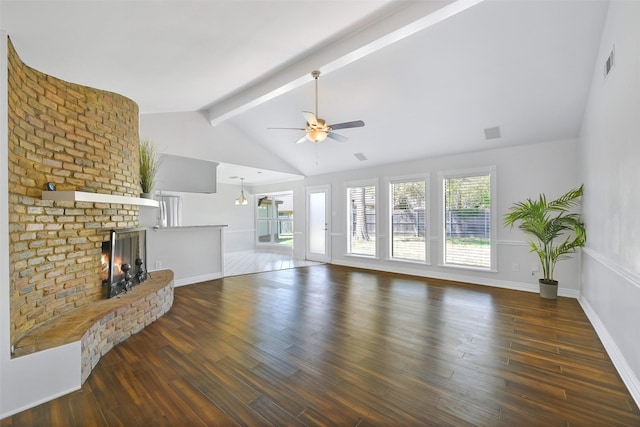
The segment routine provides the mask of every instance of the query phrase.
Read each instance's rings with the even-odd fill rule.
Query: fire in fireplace
[[[143,282],[148,276],[145,268],[146,260],[146,229],[128,229],[126,230],[110,230],[110,240],[102,243],[102,270],[101,275],[104,294],[106,298],[111,298],[128,291],[134,286]]]

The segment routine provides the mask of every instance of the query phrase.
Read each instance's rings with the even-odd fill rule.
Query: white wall
[[[8,368],[10,357],[9,349],[10,345],[10,288],[9,265],[9,247],[8,232],[9,228],[8,203],[8,95],[6,90],[1,90],[0,95],[0,419],[9,409],[2,404],[4,391],[8,387],[4,373]],[[5,31],[0,30],[0,87],[8,87],[8,56],[7,35]]]
[[[240,194],[241,189],[240,185],[218,183],[216,193],[211,194],[171,192],[167,194],[179,195],[182,199],[182,226],[207,225],[228,225],[225,229],[225,252],[234,252],[255,249],[255,221],[254,198],[251,187],[245,185],[245,193],[250,203],[245,206],[234,204],[235,200]],[[157,216],[160,210],[153,208],[141,208],[140,212],[141,216],[140,226],[151,227],[157,224]]]
[[[254,143],[234,127],[224,123],[213,128],[201,112],[148,114],[140,116],[140,134],[142,138],[150,138],[162,153],[254,167],[288,173],[299,174],[297,170],[264,148]],[[181,193],[183,200],[183,225],[222,224],[228,225],[225,231],[225,252],[235,252],[255,249],[255,214],[253,193],[251,186],[245,186],[245,192],[250,202],[245,206],[235,206],[233,202],[240,193],[240,186],[218,183],[217,193],[208,195],[204,194]],[[145,212],[143,225],[149,225],[148,213]]]
[[[306,186],[328,184],[332,186],[332,263],[455,280],[537,292],[539,272],[532,274],[531,267],[538,266],[538,258],[529,252],[526,236],[516,227],[512,230],[502,225],[502,218],[512,204],[530,197],[537,197],[540,192],[554,198],[580,185],[578,178],[578,142],[574,140],[543,143],[407,162],[341,173],[309,177],[305,181]],[[388,210],[387,181],[390,177],[405,176],[414,174],[427,174],[431,207],[428,224],[431,258],[429,265],[402,262],[389,260],[388,239],[382,239],[379,247],[382,251],[376,260],[346,255],[347,240],[346,189],[346,181],[377,179],[380,185],[378,194],[379,234],[388,236]],[[440,213],[438,207],[438,172],[483,168],[496,166],[497,190],[497,272],[490,272],[438,266],[441,240],[439,229]],[[558,264],[555,277],[560,281],[559,295],[577,297],[579,289],[579,257]],[[519,271],[512,271],[513,264],[519,265]]]
[[[234,252],[255,249],[255,220],[254,197],[250,186],[245,186],[244,190],[249,202],[246,206],[234,205],[235,199],[240,196],[241,185],[218,184],[217,193],[208,195],[183,193],[183,221],[185,225],[210,224],[225,224],[229,226],[225,229],[225,252]]]
[[[585,183],[584,212],[588,233],[588,241],[583,254],[581,302],[634,398],[640,405],[640,336],[638,329],[640,320],[640,205],[640,73],[640,2],[612,0],[603,32],[581,134],[581,171]],[[605,80],[603,71],[605,60],[615,45],[615,66]]]
[[[218,184],[217,192],[212,194],[173,192],[162,192],[168,195],[179,196],[182,201],[182,218],[181,227],[147,231],[147,267],[149,271],[168,268],[174,271],[176,286],[202,282],[218,278],[224,275],[224,253],[250,250],[255,247],[255,222],[254,197],[250,194],[252,188],[245,186],[245,194],[249,200],[249,205],[235,205],[235,199],[240,195],[241,185]],[[142,207],[140,211],[140,226],[145,227],[153,227],[158,224],[159,209]],[[220,228],[214,228],[205,226],[225,226]]]
[[[150,138],[162,153],[226,163],[236,164],[295,174],[301,174],[296,169],[263,147],[254,143],[234,127],[225,123],[212,127],[203,114],[198,112],[186,112],[182,113],[161,113],[140,115],[140,138]]]
[[[148,271],[152,272],[161,269],[171,269],[174,274],[175,287],[212,280],[224,277],[224,237],[225,227],[213,226],[197,226],[187,227],[173,227],[153,229],[147,232],[147,255]]]

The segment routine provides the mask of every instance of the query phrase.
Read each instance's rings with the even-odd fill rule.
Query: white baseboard
[[[81,385],[74,387],[52,394],[51,395],[33,402],[30,402],[22,407],[10,409],[7,413],[0,413],[0,420],[5,418],[17,414],[21,412],[35,407],[41,404],[46,403],[50,401],[81,389]]]
[[[539,286],[536,284],[490,279],[475,276],[475,277],[464,275],[414,268],[405,264],[399,267],[377,264],[374,269],[370,263],[359,262],[355,259],[334,259],[330,262],[333,264],[357,268],[403,274],[411,275],[421,277],[469,283],[486,286],[537,293],[539,292]],[[579,294],[578,290],[560,288],[558,292],[559,296],[577,298]]]
[[[603,323],[585,298],[581,297],[578,300],[589,320],[595,329],[598,336],[622,379],[636,403],[640,408],[640,381],[636,376],[612,337]]]
[[[81,341],[74,342],[43,350],[11,359],[2,361],[3,398],[0,404],[0,419],[10,416],[80,389],[81,385]]]
[[[174,286],[177,287],[194,284],[217,279],[224,277],[222,271],[214,273],[203,275],[188,277],[189,278],[175,279],[174,282]]]

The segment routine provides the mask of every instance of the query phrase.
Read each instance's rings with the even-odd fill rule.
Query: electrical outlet
[[[158,269],[162,268],[162,264],[161,261],[157,260],[156,262],[155,260],[155,268]]]
[[[536,265],[532,265],[531,267],[531,271],[533,272],[537,272],[539,271],[539,267],[536,263]]]
[[[517,263],[512,263],[512,271],[514,271],[515,272],[520,270],[519,264]]]

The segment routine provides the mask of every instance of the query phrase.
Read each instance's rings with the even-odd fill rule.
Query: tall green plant
[[[161,165],[160,155],[155,146],[149,139],[144,139],[140,141],[139,155],[140,171],[140,185],[143,193],[150,193],[154,187],[156,175]]]
[[[519,222],[518,227],[526,233],[534,236],[536,240],[530,240],[531,252],[535,252],[539,256],[543,272],[543,281],[552,283],[555,265],[559,260],[566,259],[580,247],[584,246],[586,239],[586,232],[584,223],[578,213],[570,212],[570,210],[578,205],[583,194],[583,185],[578,188],[571,190],[555,200],[548,202],[544,194],[540,194],[538,200],[528,199],[524,202],[515,203],[504,219],[505,224],[512,227]]]

